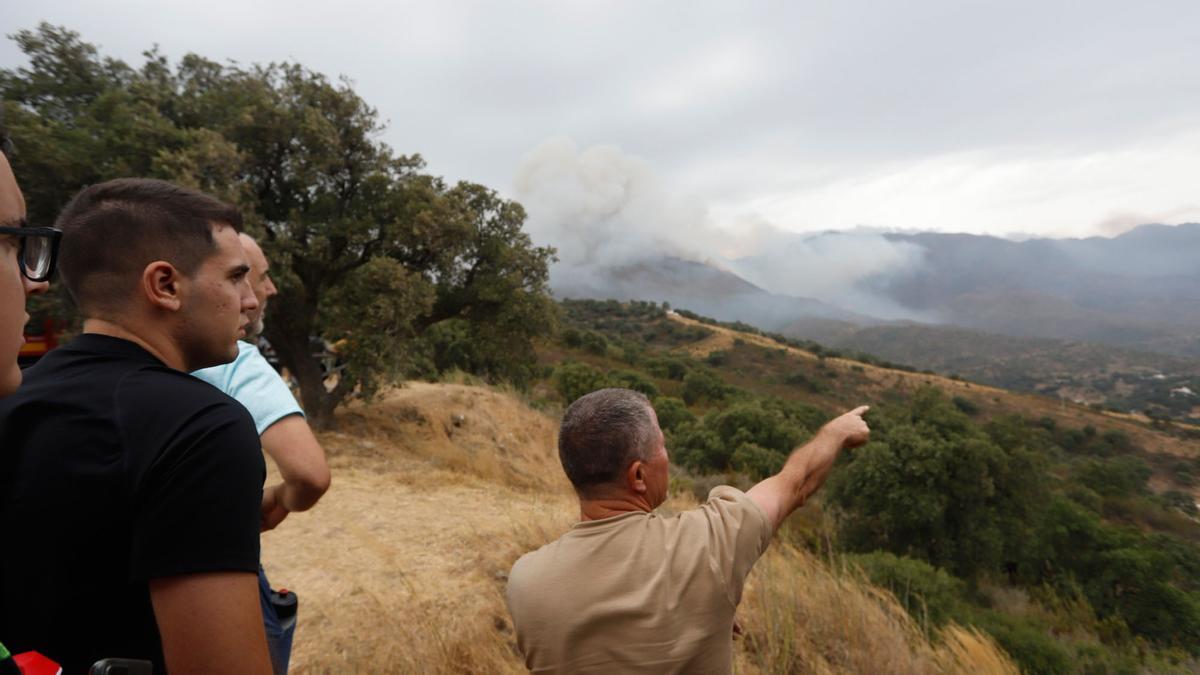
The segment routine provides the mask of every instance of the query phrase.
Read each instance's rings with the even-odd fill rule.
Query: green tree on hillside
[[[919,390],[905,410],[872,418],[876,428],[870,444],[847,456],[844,466],[834,474],[830,487],[831,499],[844,511],[843,536],[849,549],[867,552],[881,550],[922,559],[966,579],[974,579],[983,571],[997,571],[1025,560],[1022,547],[1038,510],[1046,500],[1046,485],[1039,478],[1044,471],[1033,453],[996,444],[936,389]]]

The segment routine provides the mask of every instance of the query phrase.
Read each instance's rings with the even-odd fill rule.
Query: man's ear
[[[645,480],[646,471],[644,462],[640,460],[634,460],[629,466],[626,473],[627,485],[633,491],[640,494],[647,492],[647,486]]]
[[[145,297],[154,307],[168,311],[178,311],[182,305],[182,290],[181,286],[182,276],[178,270],[168,262],[159,260],[150,263],[144,268],[141,280],[141,289]]]

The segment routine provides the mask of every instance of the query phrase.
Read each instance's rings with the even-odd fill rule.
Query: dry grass
[[[990,639],[973,631],[953,626],[942,632],[939,643],[930,643],[920,628],[890,593],[862,582],[857,575],[844,570],[834,570],[806,552],[786,545],[774,545],[756,566],[739,612],[748,635],[738,655],[740,673],[857,673],[868,674],[965,673],[1018,673],[1017,669]]]
[[[302,599],[292,664],[295,673],[496,673],[525,672],[515,649],[503,595],[505,575],[516,557],[559,536],[577,517],[576,504],[559,470],[554,444],[554,422],[505,393],[471,386],[416,384],[390,393],[380,402],[341,413],[342,431],[320,436],[331,457],[334,481],[330,491],[313,512],[291,515],[278,529],[263,536],[264,562],[273,583],[295,589]],[[987,639],[959,628],[946,631],[939,645],[930,645],[892,597],[787,545],[775,545],[752,574],[740,615],[748,633],[736,650],[738,673],[846,672],[899,673],[932,672],[1015,672],[1003,655]],[[683,496],[666,504],[667,511],[691,508],[695,501]]]

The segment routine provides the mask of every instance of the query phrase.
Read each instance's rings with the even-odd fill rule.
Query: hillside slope
[[[780,350],[800,359],[820,362],[825,369],[832,369],[844,375],[857,375],[858,385],[852,389],[861,401],[869,402],[872,395],[891,389],[911,392],[925,386],[934,386],[955,396],[959,396],[999,412],[1019,414],[1031,418],[1047,417],[1059,423],[1072,426],[1096,425],[1124,432],[1149,452],[1192,457],[1200,453],[1200,449],[1193,439],[1165,434],[1154,428],[1151,420],[1143,415],[1100,410],[1035,394],[1023,393],[942,375],[884,367],[848,358],[823,356],[807,350],[781,344],[768,337],[740,331],[728,327],[704,323],[670,311],[668,318],[683,325],[699,327],[712,331],[712,335],[700,341],[684,345],[680,349],[696,357],[703,357],[713,352],[729,350],[738,342],[773,350]],[[1196,429],[1190,425],[1177,425],[1184,429]],[[853,406],[853,399],[845,402]]]
[[[1200,395],[1185,393],[1200,391],[1200,361],[1094,343],[1015,337],[944,326],[909,323],[863,326],[840,322],[812,319],[799,321],[780,330],[786,335],[812,340],[831,347],[870,354],[893,361],[1002,387],[1125,411],[1147,411],[1157,416],[1200,424]]]
[[[438,673],[524,672],[513,646],[511,630],[502,599],[504,575],[517,556],[557,536],[573,522],[575,502],[559,470],[554,443],[555,421],[502,391],[459,385],[413,383],[369,405],[357,404],[340,413],[341,430],[320,435],[333,468],[333,487],[313,511],[292,515],[263,539],[263,562],[274,584],[297,590],[302,603],[292,665],[295,673],[393,672]],[[748,631],[737,652],[740,673],[806,672],[1016,672],[988,639],[961,629],[949,628],[934,647],[891,596],[786,545],[776,544],[753,575],[739,616]],[[681,496],[664,508],[686,508],[694,503]]]

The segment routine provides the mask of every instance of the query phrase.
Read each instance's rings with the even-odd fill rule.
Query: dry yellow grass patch
[[[973,631],[952,626],[942,633],[940,643],[931,643],[890,593],[862,582],[853,574],[836,572],[807,552],[776,543],[756,565],[739,611],[747,635],[738,657],[741,673],[851,673],[872,674],[963,673],[1018,673],[1016,667],[990,639]]]
[[[577,517],[577,505],[559,469],[554,442],[555,422],[503,393],[473,386],[418,384],[389,393],[381,402],[344,411],[342,431],[320,435],[333,467],[333,487],[313,511],[292,515],[263,539],[263,562],[274,585],[296,589],[300,598],[300,619],[291,665],[294,673],[523,673],[503,597],[505,576],[515,558],[561,535]],[[738,673],[848,672],[897,673],[938,672],[1015,673],[1001,652],[980,636],[959,629],[946,633],[940,646],[929,645],[890,595],[830,569],[806,553],[776,544],[752,574],[740,615],[748,633],[736,651]],[[691,508],[696,502],[684,496],[666,504],[666,511]]]

